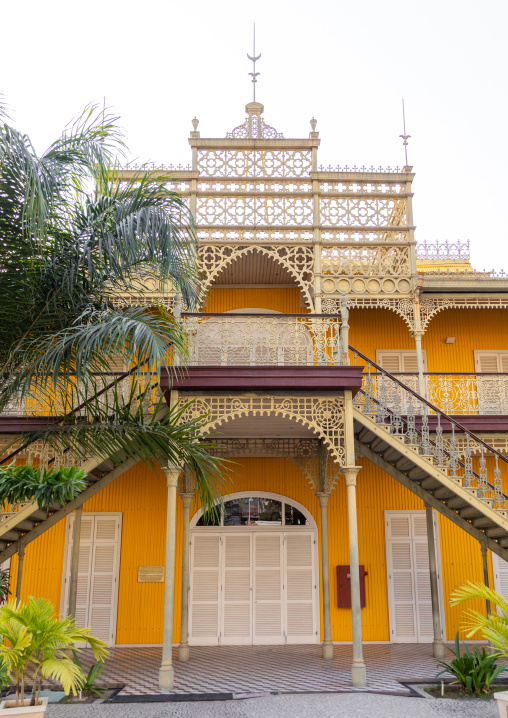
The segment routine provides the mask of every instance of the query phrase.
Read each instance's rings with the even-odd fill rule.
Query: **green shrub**
[[[443,669],[436,677],[449,673],[457,679],[454,683],[460,683],[464,690],[470,695],[488,692],[494,680],[506,669],[505,665],[497,666],[498,654],[489,652],[476,646],[471,650],[463,643],[464,650],[463,654],[460,653],[459,636],[457,632],[455,640],[455,650],[449,649],[455,657],[448,663],[442,661],[437,664]]]

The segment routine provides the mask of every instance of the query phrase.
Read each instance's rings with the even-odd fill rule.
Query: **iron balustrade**
[[[337,315],[295,314],[256,314],[182,313],[181,323],[189,342],[189,354],[188,365],[221,366],[246,365],[263,366],[272,365],[311,366],[315,365],[338,366],[344,363],[341,317]]]
[[[355,365],[359,357],[366,366],[363,385],[354,398],[356,408],[373,419],[377,423],[385,426],[390,433],[396,436],[413,451],[428,459],[441,471],[496,510],[502,513],[504,518],[508,518],[507,497],[503,494],[500,464],[508,465],[508,459],[474,433],[468,430],[459,422],[394,375],[388,372],[349,344],[349,349],[353,354]],[[493,483],[489,481],[486,453],[494,456]],[[479,473],[473,470],[473,454],[479,454]]]

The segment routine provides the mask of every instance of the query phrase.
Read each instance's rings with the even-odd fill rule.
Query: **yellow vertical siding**
[[[84,506],[84,512],[122,512],[122,544],[118,603],[117,644],[152,644],[161,642],[164,590],[163,584],[141,584],[136,581],[139,565],[163,565],[165,560],[166,484],[164,476],[139,463]],[[423,510],[423,503],[403,486],[365,460],[358,476],[357,495],[360,563],[366,567],[366,607],[362,611],[363,635],[365,641],[385,641],[390,639],[389,631],[384,510]],[[237,460],[229,491],[268,491],[283,495],[304,505],[311,513],[320,528],[319,503],[304,476],[290,461],[279,458],[246,458]],[[447,520],[440,516],[440,538],[447,638],[452,639],[459,627],[461,610],[448,607],[448,599],[453,589],[467,579],[482,580],[480,545]],[[34,595],[50,598],[59,608],[64,553],[65,525],[64,520],[27,547],[23,579],[23,597]],[[333,640],[351,641],[351,612],[337,607],[336,565],[349,563],[346,491],[342,478],[329,499],[329,557],[332,633]],[[178,542],[176,556],[174,641],[179,641],[181,583],[181,544]],[[177,537],[182,535],[182,505],[177,501]],[[13,561],[13,587],[16,579],[15,561]],[[476,607],[484,610],[480,601]]]
[[[422,341],[422,348],[427,352],[427,371],[432,372],[475,372],[474,351],[479,349],[490,350],[508,350],[508,312],[501,310],[473,310],[449,309],[442,312],[432,319]],[[377,350],[415,350],[415,343],[406,324],[401,317],[387,309],[353,309],[350,313],[350,344],[375,362]],[[446,337],[455,337],[455,343],[445,344]]]
[[[309,310],[301,306],[301,296],[299,288],[212,288],[208,294],[206,307],[203,311],[212,312],[227,312],[235,309],[250,308],[257,308],[268,309],[284,313],[305,313]]]

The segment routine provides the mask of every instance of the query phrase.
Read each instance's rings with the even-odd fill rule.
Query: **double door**
[[[297,643],[313,643],[318,640],[316,611],[317,605],[317,578],[315,574],[315,534],[311,531],[275,532],[262,530],[216,533],[205,530],[192,531],[191,544],[190,643],[194,645],[251,645]]]

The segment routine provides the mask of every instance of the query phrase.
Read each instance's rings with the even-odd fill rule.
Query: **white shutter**
[[[222,539],[223,543],[223,565],[222,598],[223,603],[222,618],[221,644],[228,645],[252,645],[252,599],[251,595],[252,555],[252,533],[242,534],[224,534]]]
[[[413,552],[413,561],[415,596],[417,620],[418,642],[433,642],[433,626],[428,547],[426,512],[411,514],[413,540],[412,544]]]
[[[93,548],[91,566],[91,573],[88,620],[93,635],[103,640],[109,645],[113,645],[115,641],[116,627],[116,611],[120,550],[120,521],[118,517],[112,516],[95,516]]]
[[[220,582],[220,550],[221,538],[219,534],[201,534],[194,533],[191,542],[191,562],[190,619],[190,629],[189,644],[194,645],[217,645],[219,638]]]
[[[492,553],[492,558],[494,577],[494,589],[505,597],[505,599],[508,599],[508,563],[502,559],[496,554]]]
[[[92,635],[105,641],[109,646],[114,645],[116,636],[116,626],[121,534],[121,514],[83,514],[81,521],[80,547],[79,551],[76,608],[76,622],[83,627],[90,627]],[[66,566],[64,574],[63,601],[63,612],[66,616],[68,611],[70,573],[74,526],[74,515],[70,515],[67,524]]]
[[[389,373],[411,373],[416,374],[418,370],[416,350],[407,351],[377,350],[376,355],[377,363]],[[426,372],[426,351],[422,350],[423,368]]]
[[[285,570],[287,643],[314,643],[316,639],[315,612],[315,579],[313,570],[314,564],[314,533],[291,532],[285,534]]]
[[[254,596],[253,635],[255,644],[269,644],[284,643],[283,622],[283,533],[253,533],[254,545],[254,569],[253,588]]]
[[[433,625],[426,517],[425,511],[412,511],[408,512],[385,512],[389,601],[390,629],[391,640],[395,642],[416,642],[421,643],[433,641]],[[436,543],[436,558],[438,565],[438,579],[440,579],[438,541],[438,524],[434,519],[434,531]],[[440,584],[440,613],[443,624],[443,609]]]
[[[475,368],[478,373],[498,373],[503,370],[500,368],[501,358],[500,360],[501,353],[493,351],[489,351],[483,352],[479,351],[475,351]]]
[[[390,622],[391,640],[398,642],[416,642],[417,636],[416,613],[412,571],[411,522],[409,514],[388,516],[386,524],[387,534],[387,559],[389,594]]]
[[[94,524],[94,517],[82,514],[81,522],[80,545],[78,563],[78,570],[76,604],[76,621],[82,627],[88,627],[88,602],[91,570]],[[64,582],[64,594],[63,615],[68,615],[71,563],[74,529],[74,513],[69,518],[67,524],[67,539],[66,566]]]

